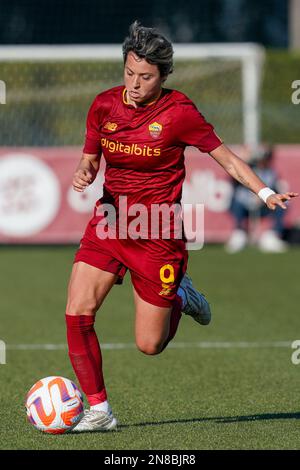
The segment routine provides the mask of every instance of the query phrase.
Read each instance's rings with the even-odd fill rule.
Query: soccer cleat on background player
[[[258,242],[258,246],[261,251],[268,253],[284,253],[288,250],[288,246],[287,243],[280,239],[278,235],[274,231],[270,230],[263,232]]]
[[[194,319],[196,321],[202,325],[208,325],[211,320],[211,312],[209,304],[206,299],[204,295],[197,291],[193,286],[191,278],[185,274],[180,284],[180,288],[184,290],[186,297],[186,302],[182,311],[186,314],[192,316]]]
[[[84,432],[101,431],[103,432],[110,431],[116,428],[117,424],[117,420],[113,415],[111,409],[107,412],[95,410],[85,410],[83,417],[79,422],[72,430],[72,432]]]
[[[229,253],[231,254],[236,253],[246,248],[248,242],[248,238],[247,233],[243,230],[239,229],[235,229],[232,233],[226,245],[225,246],[225,250]]]

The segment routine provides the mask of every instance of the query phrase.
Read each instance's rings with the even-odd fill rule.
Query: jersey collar
[[[125,105],[135,107],[130,103],[128,102],[127,97],[127,91],[125,87],[124,88],[122,94],[122,100]],[[150,106],[157,102],[161,96],[162,92],[162,88],[159,95],[155,100],[154,100],[149,103],[145,104],[147,105],[143,105],[140,107],[134,109],[142,108],[145,108]]]

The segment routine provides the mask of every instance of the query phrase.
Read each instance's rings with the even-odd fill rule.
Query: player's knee
[[[161,353],[163,349],[163,343],[159,342],[149,341],[143,340],[142,342],[141,340],[136,342],[137,346],[138,349],[143,353],[147,355],[156,355]]]
[[[67,304],[66,312],[71,315],[95,315],[97,311],[98,307],[96,299],[92,298],[75,298],[77,297],[70,299]]]

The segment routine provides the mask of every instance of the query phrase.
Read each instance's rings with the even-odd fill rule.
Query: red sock
[[[80,315],[78,316],[66,314],[67,336],[69,351],[69,356],[74,370],[83,391],[86,395],[90,406],[103,402],[107,399],[102,370],[102,359],[101,352],[97,336],[94,327],[95,317],[90,315]]]
[[[171,314],[169,330],[169,335],[164,345],[162,350],[164,350],[168,344],[174,337],[176,333],[182,314],[181,315],[182,305],[182,301],[180,297],[181,296],[176,295],[176,296]]]

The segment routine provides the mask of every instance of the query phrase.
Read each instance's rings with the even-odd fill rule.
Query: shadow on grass
[[[226,424],[240,422],[262,421],[267,420],[295,419],[300,419],[300,412],[293,413],[271,413],[251,415],[240,416],[216,417],[208,417],[188,419],[170,420],[155,422],[145,422],[122,425],[123,424],[118,425],[119,430],[133,427],[154,426],[159,426],[167,424],[178,424],[195,423],[214,422],[219,424],[222,423]]]
[[[156,426],[160,426],[170,424],[188,424],[197,423],[214,422],[218,424],[227,424],[239,422],[244,422],[259,421],[270,420],[293,419],[300,419],[300,412],[295,412],[293,413],[271,413],[251,415],[240,416],[216,417],[207,417],[187,419],[170,420],[151,422],[144,422],[129,424],[118,424],[117,428],[111,431],[110,433],[119,433],[126,429],[138,427]],[[88,434],[92,431],[84,431],[79,433],[73,433],[55,434],[55,436],[67,436],[71,434],[73,435]],[[96,433],[103,434],[103,431],[93,431],[92,434]],[[54,436],[53,434],[48,436]]]

